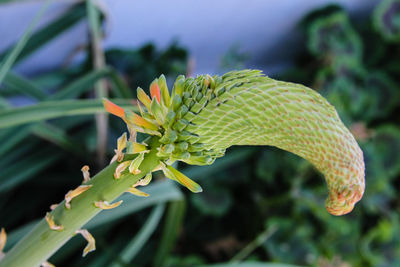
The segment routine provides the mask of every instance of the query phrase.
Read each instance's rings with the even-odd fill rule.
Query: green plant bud
[[[183,117],[188,111],[188,109],[186,105],[183,105],[178,109],[177,114],[177,118],[179,119],[183,118]]]
[[[190,158],[191,156],[191,154],[189,152],[185,151],[183,152],[175,152],[173,156],[176,158],[180,159],[181,160],[185,160]]]
[[[169,154],[170,153],[171,153],[175,150],[175,146],[172,144],[167,144],[163,146],[162,147],[162,151]]]
[[[211,156],[205,155],[207,156],[192,156],[184,161],[185,162],[189,164],[196,165],[209,165],[213,163],[214,161],[214,160]]]
[[[176,150],[179,151],[186,151],[188,148],[189,144],[186,142],[178,142],[180,143],[176,143],[175,146]]]
[[[156,98],[153,98],[152,102],[151,103],[150,110],[156,120],[160,125],[164,124],[165,120],[165,116],[163,110],[161,106],[158,102]]]
[[[195,113],[199,113],[203,107],[203,105],[199,103],[194,103],[192,107],[191,106],[190,110]]]
[[[183,118],[190,122],[196,117],[196,114],[192,113],[194,112],[188,111]]]
[[[182,104],[182,99],[180,95],[175,95],[172,100],[172,107],[173,111],[177,111],[177,110]]]
[[[181,119],[179,120],[174,124],[173,129],[174,129],[180,132],[190,123],[188,121],[184,119]]]
[[[178,136],[176,131],[169,129],[167,129],[164,134],[163,137],[159,139],[160,142],[164,144],[171,143],[175,142],[177,140]]]
[[[185,80],[185,76],[183,75],[179,75],[181,76],[178,76],[174,84],[172,92],[172,96],[179,95],[177,96],[182,96],[184,89]]]
[[[170,96],[167,85],[165,76],[162,74],[158,79],[158,83],[160,88],[161,94],[162,99],[165,105],[165,106],[169,107],[170,105]]]
[[[166,124],[169,126],[167,127],[171,127],[174,122],[175,122],[176,114],[174,111],[171,110],[167,113],[166,118]]]
[[[191,152],[195,152],[202,151],[205,149],[205,145],[200,143],[199,144],[195,144],[191,145],[188,147],[187,151]]]

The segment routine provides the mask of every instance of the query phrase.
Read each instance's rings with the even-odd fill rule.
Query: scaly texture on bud
[[[363,154],[353,136],[341,121],[334,107],[315,91],[302,85],[274,80],[265,76],[258,70],[231,71],[222,76],[214,76],[204,75],[193,78],[178,77],[170,96],[163,76],[153,82],[150,87],[151,98],[145,95],[142,89],[137,90],[146,109],[141,111],[141,116],[135,114],[135,120],[130,119],[126,111],[122,113],[120,109],[107,102],[106,109],[125,120],[130,127],[140,132],[158,136],[160,145],[157,149],[162,169],[167,177],[184,185],[194,192],[201,192],[200,186],[169,166],[177,160],[196,165],[212,164],[216,158],[223,156],[227,148],[233,145],[267,145],[274,146],[293,153],[309,161],[324,174],[328,185],[329,195],[326,205],[328,211],[336,216],[349,213],[364,194],[364,167]]]

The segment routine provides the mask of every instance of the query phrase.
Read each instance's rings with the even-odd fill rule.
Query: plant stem
[[[154,148],[146,156],[140,167],[141,173],[136,175],[127,175],[120,179],[115,179],[113,175],[118,162],[111,164],[86,183],[92,185],[90,189],[75,198],[71,202],[71,209],[65,209],[65,201],[62,201],[58,207],[51,212],[55,222],[64,227],[64,231],[55,231],[50,229],[45,219],[41,220],[32,231],[15,245],[0,262],[0,267],[25,267],[38,266],[45,261],[65,243],[75,235],[75,231],[79,229],[92,218],[102,210],[94,206],[94,201],[105,201],[112,202],[146,174],[156,168],[159,163],[156,149]],[[157,147],[158,141],[154,139],[150,141],[150,146]]]

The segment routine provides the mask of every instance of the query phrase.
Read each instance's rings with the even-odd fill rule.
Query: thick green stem
[[[56,231],[50,229],[45,219],[41,220],[32,231],[15,245],[6,255],[0,263],[0,267],[27,267],[38,266],[45,261],[65,243],[75,235],[75,231],[79,229],[92,218],[102,210],[94,206],[94,201],[105,201],[112,202],[140,179],[147,173],[152,171],[159,163],[156,149],[152,149],[150,153],[146,154],[145,158],[140,167],[141,173],[137,175],[129,175],[117,180],[113,175],[118,163],[114,163],[105,168],[88,182],[92,187],[88,190],[72,200],[70,209],[65,209],[65,201],[61,202],[59,206],[51,212],[55,222],[64,227],[64,231]],[[151,147],[157,147],[156,145]]]

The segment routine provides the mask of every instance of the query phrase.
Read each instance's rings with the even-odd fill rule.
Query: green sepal
[[[140,171],[139,168],[144,159],[144,153],[140,153],[135,159],[133,159],[129,167],[129,172],[133,174],[137,174],[141,172]]]
[[[163,110],[161,106],[158,102],[156,98],[153,98],[152,102],[151,103],[150,110],[157,122],[161,125],[163,125],[165,121],[165,116]]]
[[[159,77],[158,82],[160,88],[161,94],[161,95],[163,102],[166,107],[169,107],[170,105],[171,100],[167,85],[166,79],[164,75],[163,74]]]
[[[191,191],[195,193],[198,193],[203,191],[200,185],[195,182],[186,176],[182,173],[170,166],[166,166],[163,164],[161,164],[162,169],[165,176],[168,178],[178,182],[182,185],[189,189]]]
[[[175,95],[182,96],[184,89],[185,80],[185,76],[183,75],[179,75],[181,76],[178,76],[174,84],[172,92],[172,96],[174,97]]]
[[[164,134],[162,138],[160,138],[159,142],[164,144],[168,143],[172,143],[176,141],[178,137],[177,132],[173,130],[169,129],[167,129]]]

